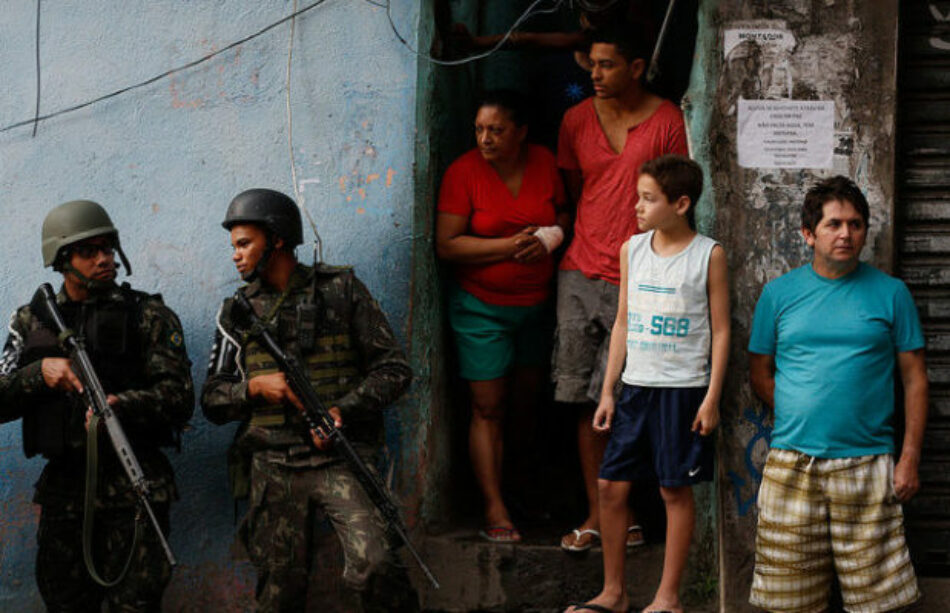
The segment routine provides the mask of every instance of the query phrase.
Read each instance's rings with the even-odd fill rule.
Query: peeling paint
[[[719,4],[714,12],[707,7],[696,53],[705,62],[700,79],[695,70],[689,91],[690,105],[700,120],[689,125],[697,155],[707,170],[716,197],[701,200],[699,220],[726,249],[730,265],[733,343],[724,395],[724,406],[748,408],[744,413],[724,410],[719,455],[720,474],[731,485],[719,499],[721,610],[746,610],[752,566],[755,523],[754,490],[764,457],[765,420],[747,380],[747,356],[745,350],[754,308],[764,283],[809,261],[812,255],[800,234],[800,210],[805,191],[817,181],[835,173],[851,176],[865,192],[871,205],[871,231],[863,257],[886,270],[893,256],[893,180],[897,12],[897,1],[858,3],[813,2],[804,0],[757,1]],[[785,99],[834,101],[835,150],[830,169],[797,168],[776,170],[738,167],[736,112],[737,100]],[[725,30],[786,31],[796,44],[770,46],[746,39],[725,50]]]

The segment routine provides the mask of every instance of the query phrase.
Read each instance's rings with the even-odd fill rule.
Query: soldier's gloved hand
[[[49,388],[65,391],[74,391],[78,393],[83,393],[83,388],[82,383],[72,370],[70,360],[66,358],[44,358],[41,363],[41,371],[44,381]]]
[[[303,405],[297,396],[289,386],[283,373],[278,372],[276,373],[256,376],[251,378],[248,383],[248,396],[252,398],[261,398],[269,404],[281,404],[288,402],[294,406],[299,410],[303,410]]]
[[[328,449],[332,445],[332,441],[328,440],[322,429],[318,429],[315,431],[311,430],[311,435],[314,445],[321,451]],[[340,410],[338,407],[331,407],[328,411],[334,421],[334,426],[338,429],[342,428],[343,423]]]

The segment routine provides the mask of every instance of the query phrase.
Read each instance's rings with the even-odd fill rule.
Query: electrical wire
[[[314,262],[323,262],[322,240],[317,230],[316,225],[308,210],[303,205],[300,196],[297,178],[294,148],[293,143],[293,120],[291,96],[292,70],[293,49],[294,45],[296,19],[292,18],[291,23],[287,57],[286,76],[286,103],[288,146],[291,176],[296,204],[306,217],[315,236],[314,247]],[[298,0],[294,0],[293,10],[296,14]]]
[[[669,0],[669,2],[661,28],[655,44],[647,74],[647,80],[653,82],[660,72],[659,64],[659,60],[661,49],[667,35],[669,26],[676,2],[676,0]]]
[[[518,18],[499,41],[490,49],[482,53],[457,60],[441,60],[421,52],[414,48],[410,44],[400,33],[393,19],[391,9],[392,0],[387,0],[385,5],[387,18],[391,29],[399,42],[415,55],[431,63],[444,66],[457,66],[466,64],[489,57],[501,49],[520,25],[530,17],[539,14],[554,13],[566,0],[554,0],[554,6],[549,9],[534,10],[546,0],[535,0]],[[363,0],[375,6],[382,7],[379,3],[372,0]]]
[[[288,147],[292,182],[295,199],[299,208],[300,202],[297,180],[292,128],[293,124],[291,97],[291,84],[293,51],[296,19],[292,18],[290,24],[290,30],[287,56],[286,75],[286,103]],[[294,0],[293,9],[295,13],[297,9],[297,0]]]
[[[77,111],[154,83],[162,79],[197,66],[240,45],[250,41],[326,2],[326,0],[317,0],[285,17],[268,25],[249,35],[197,59],[134,84],[86,101],[42,115],[39,114],[40,98],[39,25],[40,0],[37,0],[37,92],[36,111],[33,118],[12,123],[0,128],[0,134],[33,123],[33,135],[35,136],[38,124],[47,120]],[[532,15],[555,12],[566,0],[555,0],[553,8],[535,11],[535,8],[546,0],[536,0],[522,13],[497,44],[487,51],[470,57],[448,61],[434,58],[413,48],[398,30],[392,17],[390,0],[383,4],[374,0],[363,0],[367,3],[380,8],[385,8],[390,27],[400,43],[414,54],[430,62],[441,65],[452,66],[462,65],[486,58],[501,49],[518,27]]]
[[[164,78],[191,68],[207,61],[236,47],[262,35],[267,32],[292,19],[311,10],[328,0],[317,0],[309,5],[283,18],[268,25],[254,33],[232,43],[218,50],[187,63],[130,86],[125,87],[93,99],[43,115],[27,120],[19,121],[0,128],[0,133],[8,131],[31,123],[43,121],[79,110],[95,104],[154,83]]]
[[[35,110],[33,123],[32,138],[36,137],[40,111],[41,97],[41,74],[40,51],[40,27],[41,5],[41,0],[36,0],[36,17],[35,48],[36,80],[36,89]]]

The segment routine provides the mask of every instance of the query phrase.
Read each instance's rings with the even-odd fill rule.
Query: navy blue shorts
[[[599,474],[600,478],[613,481],[631,481],[656,477],[662,487],[681,487],[713,479],[713,442],[710,436],[702,436],[691,431],[693,421],[706,393],[706,387],[694,388],[659,388],[624,385],[617,402],[610,435]]]

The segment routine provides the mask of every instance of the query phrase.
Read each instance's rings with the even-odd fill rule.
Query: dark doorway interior
[[[533,110],[528,140],[555,150],[561,118],[566,110],[592,94],[588,73],[577,63],[573,49],[532,45],[501,49],[484,59],[437,70],[435,94],[438,112],[433,157],[437,178],[455,158],[475,146],[472,127],[478,94],[486,89],[511,88],[526,94]],[[561,537],[586,516],[586,506],[576,447],[576,416],[571,408],[553,402],[551,384],[543,384],[534,415],[520,415],[510,410],[506,426],[505,497],[516,524],[527,542],[556,545]],[[446,368],[450,382],[445,424],[451,430],[450,491],[443,493],[448,512],[441,527],[447,531],[470,527],[472,535],[480,527],[482,503],[468,459],[468,422],[470,414],[467,383],[457,376],[455,348],[446,322]],[[437,50],[443,59],[461,59],[488,50],[473,44],[473,38],[503,35],[533,3],[529,0],[444,0],[436,2]],[[660,55],[652,89],[678,103],[687,88],[696,36],[697,0],[676,0]],[[582,2],[546,2],[542,8],[558,10],[532,16],[518,27],[518,32],[575,33],[580,30],[581,8],[609,7],[639,15],[646,31],[660,32],[669,0],[589,0]],[[665,527],[662,505],[655,483],[638,486],[633,501],[648,540],[662,541]],[[554,325],[553,301],[546,317],[553,335]],[[450,279],[451,269],[442,267],[443,288]]]

